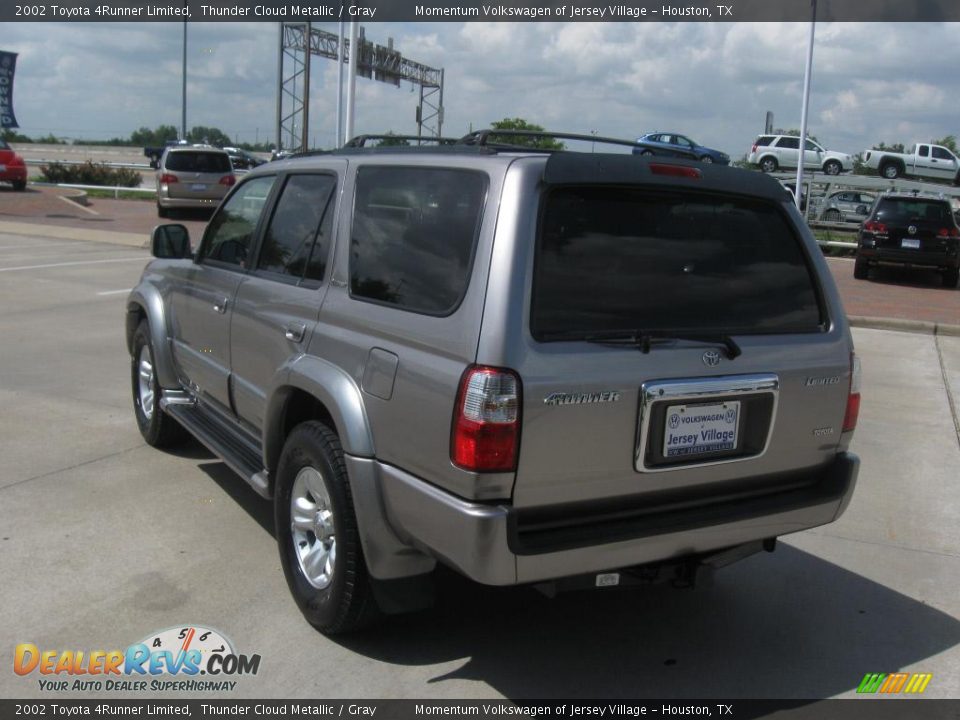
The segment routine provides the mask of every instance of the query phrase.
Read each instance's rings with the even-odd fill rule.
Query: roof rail
[[[360,148],[365,147],[367,142],[375,140],[400,140],[410,142],[415,142],[419,145],[425,143],[435,143],[441,145],[452,145],[458,143],[457,138],[441,137],[425,137],[413,135],[399,135],[389,133],[385,134],[365,134],[356,136],[349,140],[344,146],[346,148]]]
[[[485,129],[469,133],[458,140],[458,144],[488,146],[499,148],[519,149],[529,151],[553,152],[553,150],[514,144],[508,142],[504,143],[491,142],[490,137],[518,137],[536,139],[564,139],[629,147],[647,147],[641,143],[630,140],[591,135],[560,132],[506,129]]]

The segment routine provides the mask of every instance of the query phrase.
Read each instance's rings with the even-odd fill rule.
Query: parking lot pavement
[[[271,508],[196,443],[171,453],[145,447],[135,427],[130,404],[130,366],[123,336],[124,298],[148,257],[143,249],[0,233],[0,458],[0,552],[2,652],[10,659],[17,643],[35,643],[40,649],[119,650],[170,627],[205,626],[223,631],[239,653],[262,656],[258,674],[237,678],[235,689],[200,697],[534,698],[751,697],[819,698],[852,695],[865,673],[910,670],[934,673],[927,697],[960,697],[960,500],[955,483],[960,447],[945,378],[950,378],[954,402],[960,390],[960,339],[857,328],[855,338],[864,366],[863,405],[854,448],[864,458],[857,491],[847,514],[833,525],[784,538],[775,553],[756,556],[718,573],[715,584],[692,590],[657,587],[571,594],[548,600],[529,588],[493,590],[441,573],[437,607],[393,620],[354,637],[329,640],[306,625],[286,590],[273,537]],[[37,673],[23,677],[0,671],[0,698],[136,697],[119,691],[55,692],[40,689]],[[170,699],[190,693],[154,692]]]

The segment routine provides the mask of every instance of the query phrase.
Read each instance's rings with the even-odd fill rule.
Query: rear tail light
[[[521,397],[521,381],[514,371],[483,366],[469,366],[462,377],[457,396],[451,436],[451,458],[454,464],[466,470],[477,472],[507,472],[516,470],[519,441]]]
[[[236,177],[232,174],[224,176],[219,179],[219,184],[224,185],[228,187],[233,186],[236,182]]]
[[[938,232],[938,237],[960,237],[960,231],[956,227],[952,228],[941,228]]]
[[[162,174],[160,178],[160,184],[170,184],[179,182],[178,177],[172,174]]]
[[[702,175],[699,169],[690,167],[658,163],[651,163],[649,166],[651,171],[654,175],[658,175],[672,177],[685,177],[695,179],[700,179]]]
[[[851,366],[850,383],[846,408],[842,431],[847,432],[853,431],[856,427],[857,423],[860,405],[860,397],[861,367],[859,358],[853,353],[851,353]]]
[[[755,142],[752,146],[751,151],[751,153],[756,153],[758,145]]]
[[[883,223],[875,221],[868,221],[864,223],[863,228],[864,230],[878,234],[883,234],[887,233],[887,226]]]

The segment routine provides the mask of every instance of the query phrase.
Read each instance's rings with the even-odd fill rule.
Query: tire
[[[824,172],[828,175],[835,176],[840,174],[842,170],[842,167],[839,161],[834,160],[830,160],[825,163],[823,167]]]
[[[158,202],[157,207],[157,213],[159,218],[167,218],[170,216],[169,209],[162,207]]]
[[[714,161],[712,157],[708,155],[705,155],[700,158],[701,163],[702,162],[708,164],[712,164]]]
[[[363,553],[342,450],[338,437],[328,426],[317,421],[307,421],[295,427],[287,439],[278,464],[274,506],[276,534],[282,567],[290,590],[300,610],[308,622],[324,634],[331,635],[350,632],[369,624],[378,614]],[[299,521],[295,518],[294,505],[299,509]]]
[[[869,266],[867,262],[858,258],[855,262],[854,271],[854,279],[867,279],[869,272]]]
[[[169,447],[182,443],[189,437],[187,432],[171,417],[161,410],[159,406],[160,387],[155,372],[154,350],[150,339],[149,326],[146,320],[142,320],[134,333],[131,363],[131,377],[134,412],[139,430],[147,444],[156,447]]]
[[[766,173],[770,173],[775,172],[778,168],[778,163],[776,159],[772,157],[765,157],[760,160],[759,166],[762,172]]]
[[[825,211],[823,217],[824,221],[831,222],[838,222],[842,219],[839,211],[832,208]]]
[[[956,288],[960,279],[960,268],[954,268],[950,269],[942,270],[942,283],[945,288]]]
[[[640,152],[640,156],[643,157],[649,157],[653,156],[653,152],[649,149],[645,149]]]
[[[900,176],[901,172],[897,164],[893,163],[887,163],[880,167],[880,172],[881,176],[887,179],[895,179]]]
[[[20,192],[25,191],[27,186],[27,180],[21,181],[13,181],[12,184],[14,190]]]

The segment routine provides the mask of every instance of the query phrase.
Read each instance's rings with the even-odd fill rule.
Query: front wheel
[[[708,155],[705,155],[700,158],[701,162],[708,164],[712,164],[714,161],[712,157]]]
[[[329,635],[357,630],[377,616],[377,612],[363,553],[343,454],[338,437],[328,426],[316,421],[308,421],[297,426],[290,434],[283,448],[277,471],[275,499],[275,524],[281,562],[290,591],[305,618],[320,631]]]
[[[842,167],[838,161],[832,160],[825,163],[823,167],[824,171],[828,175],[835,176],[840,174]]]
[[[188,436],[187,432],[171,417],[160,408],[159,401],[161,392],[155,369],[156,365],[147,320],[142,320],[136,330],[133,339],[133,351],[131,359],[131,374],[133,401],[135,416],[140,432],[146,442],[153,447],[166,447],[178,444],[186,440]]]

